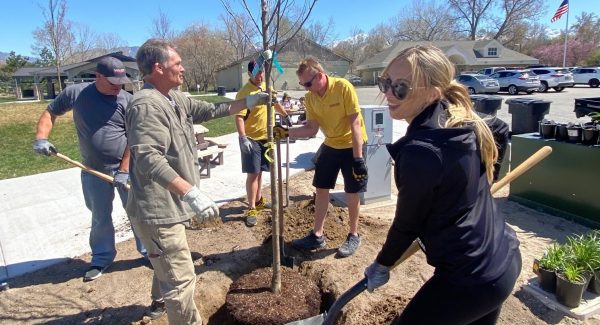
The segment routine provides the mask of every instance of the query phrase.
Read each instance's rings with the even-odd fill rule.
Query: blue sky
[[[159,9],[170,18],[174,28],[179,31],[191,23],[202,22],[218,28],[221,23],[218,16],[226,13],[219,0],[178,0],[166,1],[144,0],[104,0],[100,1],[78,0],[67,0],[67,18],[72,21],[88,25],[91,30],[100,33],[116,33],[130,46],[139,46],[149,37],[153,18],[157,18]],[[366,32],[379,23],[387,21],[409,5],[411,1],[389,0],[372,0],[368,1],[346,0],[318,0],[310,20],[326,23],[332,16],[335,24],[335,33],[339,39],[348,37],[353,27],[357,26]],[[28,56],[38,56],[30,51],[34,41],[32,33],[35,28],[40,27],[43,18],[40,5],[47,6],[47,0],[3,0],[0,15],[0,52],[14,52]],[[600,13],[600,0],[570,0],[570,24],[582,11]],[[547,12],[539,17],[539,21],[548,24],[550,28],[565,29],[565,16],[555,23],[550,23],[550,19],[562,0],[547,0]],[[257,11],[259,0],[248,0],[253,6]],[[229,1],[235,4],[236,0]]]

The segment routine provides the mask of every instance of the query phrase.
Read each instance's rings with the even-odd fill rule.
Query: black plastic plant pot
[[[594,275],[590,281],[588,286],[587,289],[589,291],[593,293],[600,294],[600,270],[595,270],[594,273]]]
[[[594,128],[584,128],[582,132],[582,143],[588,145],[596,145],[598,142],[599,135],[600,131],[598,129]]]
[[[549,270],[541,268],[539,268],[538,278],[540,287],[541,288],[546,292],[555,293],[556,289],[556,274],[553,270]]]
[[[548,123],[540,123],[540,133],[543,139],[551,139],[555,138],[556,128],[557,130],[557,126],[556,124]]]
[[[556,298],[558,302],[566,306],[571,308],[575,308],[579,306],[584,292],[588,285],[587,280],[582,283],[576,283],[570,282],[566,279],[561,276],[562,275],[557,275],[556,288]]]
[[[558,124],[556,130],[556,140],[561,141],[566,141],[568,140],[568,136],[567,125],[563,124]]]
[[[572,127],[567,127],[568,137],[568,142],[575,143],[581,143],[582,135],[582,128],[579,126],[570,126]]]

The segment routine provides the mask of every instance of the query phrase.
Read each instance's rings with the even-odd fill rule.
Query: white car
[[[577,84],[586,84],[593,88],[596,88],[600,86],[600,67],[579,67],[581,68],[576,68],[571,71],[573,75],[574,83]]]
[[[549,88],[553,88],[556,92],[560,92],[566,87],[573,87],[574,83],[573,76],[566,68],[550,67],[542,67],[540,68],[532,68],[530,71],[534,73],[540,78],[540,86],[538,89],[539,92],[547,92]]]

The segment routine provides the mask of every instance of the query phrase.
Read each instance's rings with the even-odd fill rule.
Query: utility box
[[[393,132],[393,123],[387,106],[371,105],[362,105],[361,108],[365,124],[368,140],[365,146],[365,160],[368,170],[368,180],[367,191],[360,194],[360,200],[361,204],[368,204],[381,201],[387,201],[391,199],[391,188],[392,184],[391,173],[392,160],[387,150],[386,145],[392,142]]]

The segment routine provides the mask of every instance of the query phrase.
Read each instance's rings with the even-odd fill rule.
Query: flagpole
[[[565,31],[565,39],[563,57],[563,67],[566,67],[566,62],[567,46],[568,34],[568,30],[569,12],[571,10],[567,10],[566,24]]]

